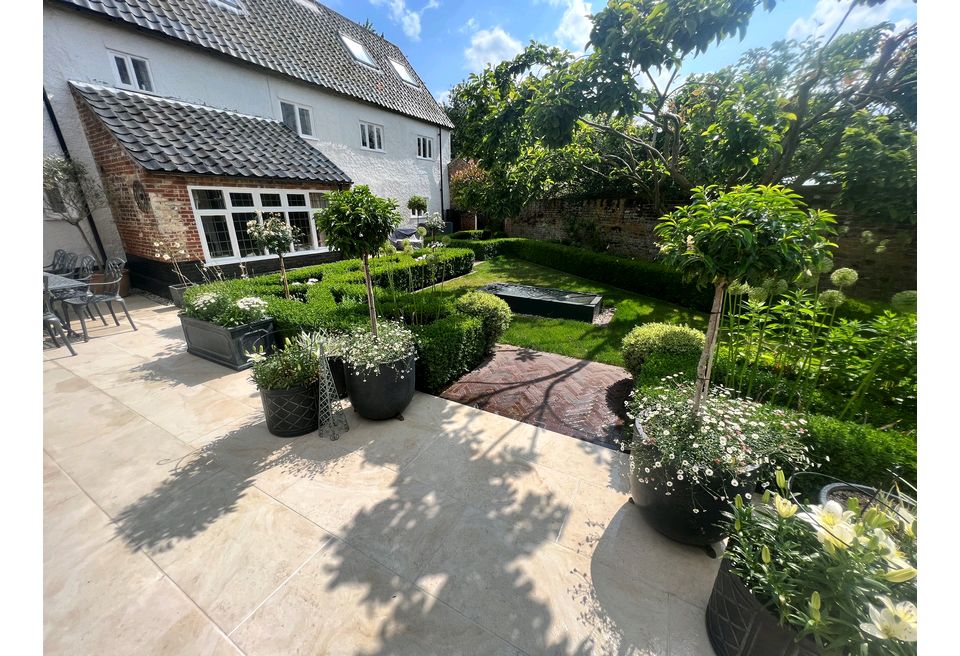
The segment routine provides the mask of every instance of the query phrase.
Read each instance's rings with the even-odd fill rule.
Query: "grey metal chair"
[[[69,252],[65,252],[59,268],[55,270],[51,271],[51,273],[68,277],[74,277],[79,256],[75,253]]]
[[[105,281],[101,283],[91,283],[87,288],[100,288],[91,292],[87,302],[88,314],[90,305],[93,305],[106,326],[99,304],[105,302],[117,326],[121,325],[111,304],[116,303],[120,304],[133,330],[137,330],[126,305],[123,297],[119,295],[119,289],[125,263],[124,259],[112,258],[107,261],[105,269]]]
[[[45,329],[50,336],[54,344],[59,347],[58,336],[63,339],[64,343],[74,357],[76,353],[66,333],[63,329],[63,324],[59,316],[54,313],[51,306],[51,297],[49,291],[49,281],[45,277],[44,282],[44,314],[43,319]]]
[[[70,307],[80,320],[84,341],[90,341],[85,320],[85,315],[89,315],[92,321],[93,317],[89,307],[89,300],[92,296],[89,287],[89,281],[93,274],[93,270],[96,265],[96,260],[91,256],[84,256],[79,259],[74,276],[76,280],[88,283],[82,287],[55,293],[54,298],[60,302],[68,332],[71,331]],[[105,319],[101,312],[101,319],[104,325],[107,325]]]
[[[56,249],[53,255],[51,263],[43,268],[43,271],[51,273],[57,273],[62,270],[63,262],[66,252],[64,249]]]

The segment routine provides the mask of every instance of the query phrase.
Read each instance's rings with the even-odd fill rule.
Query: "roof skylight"
[[[404,65],[390,58],[389,60],[392,66],[403,81],[409,84],[417,86],[418,84],[409,71]]]
[[[376,64],[372,57],[365,47],[362,44],[348,36],[341,34],[341,38],[353,57],[358,61],[369,66],[376,68]]]

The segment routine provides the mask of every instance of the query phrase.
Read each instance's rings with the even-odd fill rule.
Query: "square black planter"
[[[180,314],[180,319],[189,353],[238,371],[246,369],[252,366],[246,353],[256,352],[262,346],[264,355],[272,352],[274,340],[273,331],[273,319],[269,317],[259,321],[239,326],[225,327]]]

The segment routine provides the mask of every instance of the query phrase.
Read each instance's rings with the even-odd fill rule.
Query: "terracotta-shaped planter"
[[[318,429],[319,413],[319,387],[317,381],[305,386],[289,389],[260,390],[266,423],[269,432],[278,437],[288,438],[302,435]]]
[[[396,417],[401,414],[413,398],[415,390],[415,357],[412,353],[405,358],[394,362],[381,365],[377,376],[355,370],[349,363],[345,363],[346,382],[352,406],[362,417],[372,420],[382,420]]]
[[[717,656],[821,656],[822,653],[811,638],[798,639],[798,633],[789,626],[781,626],[777,617],[756,598],[729,567],[725,559],[721,564],[706,610],[706,627],[711,644]]]
[[[273,319],[269,317],[259,321],[239,326],[225,327],[196,319],[181,314],[180,319],[189,353],[239,371],[253,366],[247,354],[255,352],[262,348],[265,356],[273,351]]]

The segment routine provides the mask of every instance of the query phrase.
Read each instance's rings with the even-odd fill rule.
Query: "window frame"
[[[433,144],[434,140],[432,136],[417,134],[416,136],[417,140],[417,158],[423,160],[430,161],[434,161],[433,150]],[[425,157],[421,155],[422,150],[421,143],[424,143],[429,146],[430,155]]]
[[[342,43],[353,60],[358,63],[372,70],[380,71],[381,70],[369,49],[359,40],[346,34],[339,32],[339,36]],[[357,44],[370,61],[368,62],[358,57],[350,47],[349,42]]]
[[[140,93],[156,94],[155,78],[148,59],[144,57],[109,48],[107,48],[107,52],[116,85],[119,88]],[[138,79],[133,63],[134,59],[143,62],[149,79],[150,89],[140,89]],[[126,66],[132,82],[128,84],[123,82],[117,65],[116,58],[123,59]]]
[[[415,88],[420,88],[420,86],[407,66],[400,62],[392,58],[388,57],[388,60],[397,75],[401,80],[403,82]],[[403,77],[405,72],[407,77]]]
[[[361,128],[361,135],[360,148],[367,151],[384,153],[386,152],[385,148],[384,127],[383,125],[367,121],[360,120],[359,124]],[[373,148],[363,144],[363,139],[367,138],[369,142],[368,133],[369,135],[369,127],[375,128],[375,132],[378,131],[379,135],[380,148]]]
[[[318,208],[312,207],[311,194],[320,194],[324,196],[333,191],[329,189],[283,189],[263,187],[243,187],[204,185],[188,185],[187,190],[196,227],[199,236],[205,263],[219,265],[279,258],[275,253],[242,256],[234,221],[233,214],[248,213],[259,213],[282,212],[288,226],[290,223],[289,212],[307,212],[310,230],[306,236],[309,247],[302,250],[293,250],[283,253],[285,257],[328,252],[332,250],[324,244],[323,234],[318,232],[312,215]],[[229,240],[232,251],[231,256],[211,257],[202,221],[204,216],[225,216]],[[224,209],[198,209],[193,191],[221,191],[224,205]],[[254,201],[252,206],[234,206],[230,194],[250,193]],[[278,194],[281,198],[281,204],[277,206],[262,205],[261,194]],[[289,204],[288,195],[302,195],[306,204],[302,206]]]
[[[280,113],[280,121],[285,124],[283,120],[283,103],[293,107],[297,134],[303,138],[317,140],[313,118],[312,106],[306,105],[282,98],[278,98]],[[302,124],[300,114],[300,110],[305,110],[309,113],[310,119],[310,126],[311,134],[307,134],[302,131]]]

